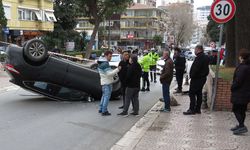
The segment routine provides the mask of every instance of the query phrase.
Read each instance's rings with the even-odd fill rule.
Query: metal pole
[[[214,109],[214,105],[216,97],[217,88],[218,76],[219,71],[220,59],[220,53],[222,41],[223,34],[223,30],[224,24],[221,24],[220,27],[220,34],[218,47],[217,58],[217,62],[215,76],[215,82],[212,95],[212,99],[211,106],[210,110],[213,111]]]

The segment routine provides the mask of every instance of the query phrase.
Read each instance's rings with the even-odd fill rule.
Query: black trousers
[[[154,81],[156,81],[156,65],[151,65],[150,68],[150,76],[151,82]]]
[[[147,88],[151,87],[150,86],[149,77],[149,73],[147,72],[143,72],[142,79],[143,77],[143,87],[141,88],[145,88],[145,87],[147,83]]]
[[[195,79],[191,79],[189,93],[190,101],[190,105],[189,109],[192,111],[197,111],[198,113],[201,109],[202,99],[202,90],[204,85],[206,81],[206,76],[205,78]]]
[[[233,104],[233,111],[238,122],[239,122],[239,126],[242,127],[244,126],[244,122],[246,117],[246,113],[245,113],[247,109],[247,104]]]
[[[128,112],[129,107],[130,105],[130,101],[132,102],[133,110],[136,113],[138,113],[139,109],[139,93],[140,89],[138,88],[131,88],[127,87],[126,90],[126,94],[125,103],[124,107],[123,112]]]
[[[178,86],[178,90],[182,90],[183,78],[184,71],[176,71],[176,78]]]
[[[122,84],[121,85],[121,91],[123,103],[122,107],[123,105],[124,107],[125,101],[125,95],[126,85]]]

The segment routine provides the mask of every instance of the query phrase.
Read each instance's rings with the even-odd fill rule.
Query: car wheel
[[[33,39],[35,40],[31,40],[27,42],[24,46],[24,55],[31,61],[36,62],[40,62],[46,59],[48,55],[48,51],[43,41],[42,41],[38,39]]]
[[[92,64],[90,67],[90,69],[95,70],[99,69],[98,68],[98,64]]]

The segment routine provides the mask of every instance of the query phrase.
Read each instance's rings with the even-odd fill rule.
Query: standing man
[[[181,52],[180,48],[176,47],[174,49],[174,62],[176,74],[176,78],[178,86],[176,93],[181,93],[182,91],[183,76],[185,68],[186,61],[185,57],[181,56]]]
[[[189,93],[190,101],[190,105],[189,109],[185,112],[182,113],[185,115],[190,115],[199,114],[201,113],[202,95],[202,90],[204,85],[206,81],[207,76],[209,72],[209,60],[208,56],[205,55],[204,52],[202,45],[197,45],[195,48],[195,55],[197,56],[194,61],[191,67],[190,73],[190,77],[191,79]]]
[[[150,74],[151,82],[155,81],[154,82],[154,83],[158,82],[156,80],[156,65],[159,58],[159,56],[155,49],[152,49],[150,53],[148,54],[150,58]]]
[[[121,66],[113,70],[111,68],[109,64],[109,60],[110,61],[112,57],[112,53],[111,51],[107,51],[104,53],[104,57],[105,56],[103,60],[99,60],[98,63],[98,69],[100,76],[100,81],[102,88],[102,96],[100,104],[99,113],[102,113],[102,116],[107,116],[111,115],[108,111],[107,107],[111,96],[112,90],[112,84],[114,81],[114,79],[113,78],[116,73],[118,73],[121,68]]]
[[[143,86],[141,90],[141,91],[145,92],[143,91],[150,91],[150,85],[149,78],[150,62],[150,58],[148,54],[148,52],[149,51],[145,50],[143,51],[144,55],[140,62],[140,64],[142,68],[143,71],[142,75],[143,81]],[[146,84],[147,84],[147,88],[145,89]]]
[[[137,61],[137,55],[133,54],[132,54],[129,60],[130,65],[131,64],[128,68],[126,78],[127,83],[126,94],[125,104],[124,107],[123,112],[122,112],[117,115],[128,116],[128,110],[130,105],[130,101],[132,102],[133,110],[134,111],[130,114],[137,116],[135,115],[139,115],[139,101],[138,96],[139,98],[140,84],[140,80],[142,72],[141,66],[140,65]]]
[[[119,73],[118,74],[121,84],[121,90],[123,101],[123,105],[119,107],[119,109],[123,109],[125,102],[125,98],[126,82],[126,77],[127,71],[129,64],[129,52],[127,51],[123,51],[122,54],[122,59],[119,64],[118,66],[121,66],[121,69]]]
[[[160,76],[160,81],[162,85],[162,90],[164,102],[165,104],[164,109],[160,110],[164,112],[169,112],[171,111],[170,104],[170,94],[169,90],[171,89],[169,89],[173,76],[173,62],[171,58],[170,57],[170,52],[168,50],[164,50],[166,51],[163,51],[163,58],[165,62],[165,64],[163,68],[162,72]]]

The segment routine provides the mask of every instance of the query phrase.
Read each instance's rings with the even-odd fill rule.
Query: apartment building
[[[118,43],[122,46],[127,45],[131,45],[146,49],[150,48],[155,47],[154,43],[153,38],[155,35],[161,35],[163,38],[165,31],[166,33],[166,27],[164,21],[166,14],[162,9],[159,9],[155,7],[138,3],[134,4],[134,5],[127,9],[125,13],[121,15],[121,28],[120,43]]]
[[[49,31],[53,31],[54,27],[54,23],[56,19],[53,13],[54,12],[53,7],[53,0],[3,0],[3,4],[5,15],[8,20],[7,24],[7,28],[5,32],[7,36],[7,41],[15,43],[20,44],[24,41],[35,37],[43,34],[44,32]]]

